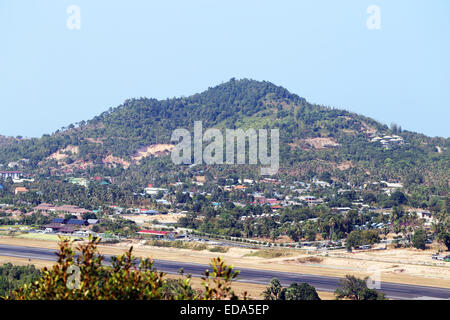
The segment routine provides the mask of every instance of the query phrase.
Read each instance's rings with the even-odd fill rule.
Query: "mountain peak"
[[[306,100],[296,95],[291,93],[282,86],[278,86],[268,81],[259,81],[247,78],[237,79],[233,77],[228,81],[213,87],[209,87],[206,91],[195,95],[192,97],[199,96],[209,97],[213,96],[218,99],[222,99],[228,97],[232,100],[239,100],[244,98],[249,99],[254,99],[258,100],[270,94],[272,94],[274,98],[295,100],[297,102]]]

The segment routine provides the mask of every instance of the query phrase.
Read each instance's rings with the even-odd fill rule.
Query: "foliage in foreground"
[[[363,279],[359,279],[351,275],[346,275],[345,279],[342,279],[339,281],[340,287],[336,289],[335,293],[336,299],[365,300],[386,300],[385,295],[373,289],[368,288],[367,283],[367,278]]]
[[[192,288],[189,275],[182,279],[174,280],[165,278],[165,274],[156,270],[151,259],[136,259],[132,254],[132,247],[123,255],[112,258],[111,266],[103,265],[104,257],[99,254],[97,247],[100,239],[94,238],[84,245],[79,245],[76,249],[81,253],[76,255],[71,242],[66,239],[61,239],[59,244],[58,261],[51,269],[44,268],[40,279],[29,285],[25,285],[17,290],[13,291],[6,299],[17,300],[151,300],[155,299],[170,300],[203,300],[226,299],[240,299],[231,288],[231,282],[238,276],[239,272],[234,270],[232,266],[227,266],[221,258],[214,258],[211,263],[212,271],[206,270],[203,278],[202,289],[196,290]],[[242,297],[246,299],[246,292]]]
[[[0,297],[8,294],[12,291],[22,286],[27,283],[31,283],[34,281],[38,280],[41,275],[40,270],[35,268],[34,265],[26,266],[17,266],[10,263],[6,263],[2,266],[0,266]]]
[[[314,287],[306,283],[302,283],[298,284],[293,282],[289,287],[285,288],[282,287],[281,284],[277,278],[271,280],[270,284],[263,293],[264,300],[321,300],[318,295]]]

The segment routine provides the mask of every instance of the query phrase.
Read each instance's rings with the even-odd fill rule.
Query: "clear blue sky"
[[[262,0],[145,1],[61,0],[30,1],[0,0],[0,135],[40,136],[72,123],[88,119],[132,97],[149,97],[162,98],[193,94],[235,77],[269,81],[282,86],[312,102],[342,108],[364,114],[389,125],[393,121],[406,129],[432,135],[450,137],[450,0],[397,0],[393,1],[365,0],[266,1]],[[365,24],[369,16],[365,10],[373,4],[381,8],[381,30],[369,30]],[[81,30],[69,30],[65,24],[69,15],[66,11],[69,5],[77,5],[81,10]]]

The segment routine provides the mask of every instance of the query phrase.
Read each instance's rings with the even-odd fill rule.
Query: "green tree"
[[[284,294],[283,288],[281,284],[277,278],[273,278],[270,282],[270,284],[263,292],[263,293],[264,300],[283,300],[282,298]]]
[[[278,279],[276,278],[271,280],[270,284],[263,293],[264,300],[321,300],[317,293],[316,289],[312,286],[306,283],[292,283],[289,287],[285,288],[282,287]]]
[[[405,194],[398,190],[394,192],[393,192],[390,198],[397,205],[407,204],[408,200]]]
[[[448,232],[443,231],[438,234],[437,239],[440,243],[442,243],[446,246],[448,251],[450,251],[450,233]]]
[[[423,229],[419,229],[415,231],[412,237],[412,244],[414,248],[425,250],[426,249],[426,245],[427,235],[425,230]]]
[[[285,296],[285,300],[321,300],[318,295],[316,289],[312,286],[306,283],[302,283],[298,284],[297,283],[293,283],[287,288],[286,289],[284,295]]]
[[[355,230],[351,232],[350,233],[347,237],[345,247],[346,245],[347,250],[351,250],[353,248],[358,246],[362,243],[361,234],[358,230]]]
[[[21,287],[25,284],[38,280],[42,273],[32,265],[24,266],[16,266],[10,263],[7,263],[0,267],[0,296],[4,296],[8,294],[12,291]]]
[[[350,275],[346,275],[345,279],[341,279],[339,282],[340,287],[336,288],[335,295],[338,300],[346,298],[352,300],[386,300],[385,295],[373,289],[367,287],[367,278],[363,279],[356,278],[355,276]]]

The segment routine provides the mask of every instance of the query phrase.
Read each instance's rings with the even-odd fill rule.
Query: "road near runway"
[[[272,278],[278,278],[283,286],[287,286],[293,282],[306,282],[313,286],[319,291],[334,291],[338,286],[339,278],[333,277],[274,271],[252,269],[240,268],[239,282],[251,283],[267,285]],[[394,299],[404,299],[408,300],[417,299],[450,299],[450,289],[426,286],[381,282],[379,291],[385,293],[387,297]],[[57,257],[54,250],[42,248],[20,246],[4,245],[0,245],[0,256],[6,256],[39,260],[56,261]],[[207,265],[194,263],[154,259],[155,267],[160,271],[172,274],[178,274],[179,269],[183,268],[185,273],[197,277],[201,276],[206,269],[212,269]],[[105,262],[111,262],[111,256],[105,255]]]

